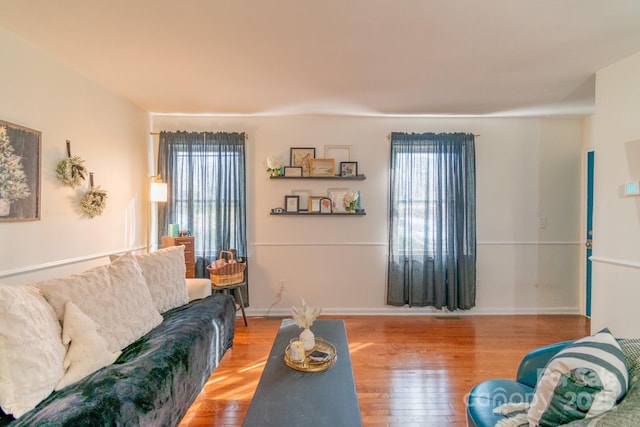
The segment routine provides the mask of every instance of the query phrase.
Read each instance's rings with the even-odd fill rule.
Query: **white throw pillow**
[[[628,373],[625,357],[619,344],[609,331],[605,329],[594,335],[577,340],[559,352],[549,361],[537,383],[532,402],[528,412],[528,420],[531,425],[552,426],[567,424],[573,421],[594,417],[612,409],[628,390]]]
[[[98,328],[98,333],[106,339],[110,351],[114,352],[122,349],[141,337],[163,321],[162,317],[154,306],[140,268],[132,254],[126,254],[107,265],[97,267],[82,273],[61,278],[35,283],[55,310],[59,320],[62,321],[65,304],[70,300],[84,313],[94,320]]]
[[[65,306],[62,340],[65,345],[69,345],[64,361],[63,367],[66,371],[62,379],[57,384],[54,390],[59,390],[82,379],[92,373],[105,366],[112,364],[120,355],[122,351],[110,352],[107,342],[97,331],[97,325],[93,320],[79,309],[73,302],[69,301]]]
[[[0,285],[0,349],[0,405],[6,414],[11,414],[17,418],[33,408],[53,391],[56,384],[63,376],[63,360],[66,350],[61,340],[61,327],[53,309],[36,289],[29,286],[18,286]]]
[[[189,300],[185,276],[186,271],[184,253],[184,246],[179,245],[166,248],[150,253],[136,255],[135,257],[141,269],[155,306],[161,314],[173,308],[186,304]]]

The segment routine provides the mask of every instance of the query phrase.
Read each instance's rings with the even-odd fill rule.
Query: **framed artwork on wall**
[[[307,147],[291,147],[290,150],[290,166],[298,166],[302,167],[303,176],[310,176],[310,160],[315,158],[315,148]]]
[[[331,199],[324,197],[323,196],[320,200],[320,213],[332,213],[332,204]]]
[[[40,219],[40,194],[41,132],[4,121],[0,121],[0,222],[33,221]]]
[[[357,171],[357,162],[353,162],[349,161],[350,162],[341,162],[340,165],[340,176],[347,177],[353,177],[357,176],[358,172]]]
[[[332,201],[332,212],[336,213],[340,212],[341,213],[346,212],[345,203],[345,197],[350,190],[346,188],[329,188],[327,191],[328,198]]]
[[[335,159],[330,159],[325,158],[321,159],[310,159],[310,176],[322,176],[326,177],[331,176],[335,176]]]
[[[335,160],[335,164],[339,165],[343,162],[347,162],[351,161],[352,157],[352,145],[324,145],[324,158],[331,158]]]
[[[320,212],[320,203],[323,198],[322,196],[310,196],[308,200],[308,211],[311,212]]]
[[[289,195],[285,196],[285,212],[298,212],[299,210],[299,196],[298,196]]]
[[[303,167],[301,166],[285,166],[284,169],[284,176],[289,177],[302,177],[303,175]]]
[[[298,190],[292,190],[292,195],[300,197],[299,198],[299,210],[302,211],[308,211],[309,201],[309,199],[311,195],[311,190],[307,189],[300,189]]]

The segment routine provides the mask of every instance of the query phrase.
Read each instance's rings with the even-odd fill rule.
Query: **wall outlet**
[[[538,228],[541,229],[545,229],[547,226],[547,217],[541,216],[538,219]]]

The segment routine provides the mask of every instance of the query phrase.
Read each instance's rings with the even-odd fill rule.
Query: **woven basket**
[[[218,269],[211,268],[211,266],[207,266],[207,270],[209,271],[211,283],[215,286],[225,286],[233,284],[242,283],[244,280],[244,272],[246,268],[246,263],[231,262],[234,260],[234,256],[233,252],[224,250],[219,252],[219,259],[222,259],[224,254],[227,254],[227,258],[228,263]]]

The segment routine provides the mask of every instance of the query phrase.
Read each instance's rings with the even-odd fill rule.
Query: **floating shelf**
[[[367,176],[363,175],[358,175],[354,176],[350,176],[346,177],[340,176],[304,176],[300,177],[278,176],[270,176],[270,179],[275,180],[335,180],[365,180]]]
[[[366,215],[364,210],[360,212],[351,213],[343,212],[330,213],[310,212],[303,211],[299,212],[285,212],[279,213],[271,212],[270,215],[279,216],[351,216],[353,217],[358,216],[362,216]]]

